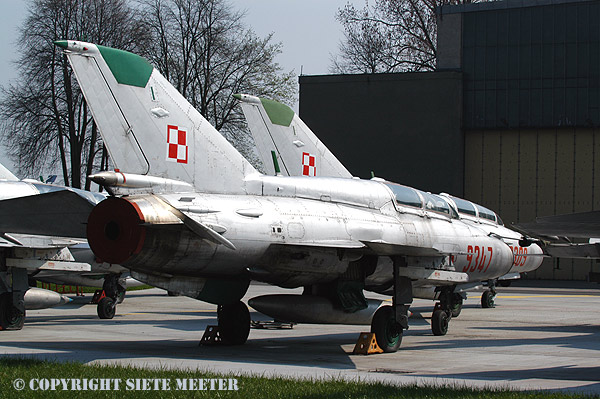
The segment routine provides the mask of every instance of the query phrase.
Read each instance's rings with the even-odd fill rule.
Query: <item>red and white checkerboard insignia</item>
[[[302,167],[303,165],[302,174],[305,176],[316,176],[316,158],[309,153],[305,152],[303,152],[302,157]]]
[[[187,129],[173,125],[167,125],[167,161],[170,161],[180,163],[188,163],[188,150]]]

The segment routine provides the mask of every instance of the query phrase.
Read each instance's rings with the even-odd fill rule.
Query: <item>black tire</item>
[[[435,336],[442,336],[447,334],[450,319],[445,311],[440,309],[436,309],[432,314],[431,327],[432,331]]]
[[[172,291],[168,290],[167,293],[169,297],[175,297],[180,296],[180,293],[176,292],[177,291]]]
[[[371,325],[371,332],[375,334],[376,340],[379,347],[386,353],[392,353],[397,351],[401,344],[403,330],[396,321],[393,308],[390,306],[381,306],[376,312],[373,317]]]
[[[486,290],[483,294],[481,298],[481,302],[482,308],[493,308],[494,306],[494,298],[495,296],[490,290]]]
[[[218,310],[218,319],[219,333],[221,338],[224,343],[232,345],[240,345],[245,343],[248,338],[250,330],[250,314],[248,308],[242,301],[236,302],[238,303],[223,305],[219,305]]]
[[[24,325],[25,316],[25,312],[20,312],[17,308],[13,306],[12,297],[12,293],[8,292],[0,295],[0,330],[21,330]]]
[[[116,309],[116,305],[113,299],[108,297],[104,297],[106,298],[101,299],[97,306],[97,313],[100,319],[112,319],[115,315]]]

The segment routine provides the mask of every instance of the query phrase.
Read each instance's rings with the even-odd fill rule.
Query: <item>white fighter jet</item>
[[[97,307],[99,318],[112,318],[115,313],[115,303],[124,297],[126,284],[124,276],[129,271],[121,266],[97,262],[85,239],[85,224],[92,208],[107,197],[102,194],[27,179],[21,180],[0,164],[0,282],[0,329],[7,330],[22,329],[26,310],[56,306],[69,302],[69,298],[50,291],[28,286],[30,281],[40,281],[48,283],[102,287],[105,298],[99,300]]]
[[[27,234],[9,234],[13,232],[0,230],[0,330],[18,330],[23,327],[26,310],[39,309],[62,305],[69,302],[70,298],[52,291],[29,286],[29,278],[30,274],[47,273],[73,274],[90,270],[90,265],[75,260],[69,248],[78,242],[69,238],[49,237]],[[21,181],[2,165],[0,165],[0,200],[27,195],[39,192],[33,184]],[[19,218],[14,214],[5,214],[0,210],[0,221],[4,222],[6,218]]]
[[[408,312],[416,282],[425,280],[444,286],[494,279],[521,268],[536,268],[541,261],[541,250],[533,245],[521,265],[515,265],[515,256],[506,239],[462,221],[449,201],[443,197],[386,182],[335,177],[297,177],[260,175],[189,103],[157,70],[141,57],[127,52],[79,41],[56,41],[67,55],[117,170],[93,174],[92,180],[111,189],[115,195],[95,206],[88,220],[87,235],[90,246],[99,259],[131,268],[133,278],[218,305],[219,333],[224,341],[240,345],[248,339],[250,318],[248,308],[240,301],[252,279],[284,287],[305,287],[304,295],[278,295],[253,298],[250,304],[278,309],[291,320],[320,323],[370,323],[380,348],[389,353],[399,348],[403,330],[408,329]],[[452,301],[434,312],[434,321],[442,329],[447,328]],[[365,299],[364,290],[392,295],[392,307]]]
[[[268,174],[290,176],[352,177],[352,175],[327,147],[289,106],[275,101],[246,94],[236,94],[250,130],[255,141],[259,156]],[[514,252],[516,266],[525,266],[530,242],[522,241],[523,246],[519,245],[519,241],[524,239],[522,235],[503,226],[502,220],[496,213],[475,203],[443,193],[440,194],[459,215],[462,220],[484,230],[487,234],[502,237]],[[420,282],[421,289],[412,290],[416,297],[427,299],[441,299],[448,290],[425,282]],[[481,296],[482,308],[494,307],[496,279],[483,282],[490,288]],[[454,316],[459,312],[466,290],[473,288],[473,281],[465,284],[457,284],[454,288],[455,303]],[[516,269],[497,279],[504,282],[520,278],[520,273],[531,271],[534,264],[530,264],[528,269]],[[467,250],[477,257],[477,249]],[[413,190],[403,186],[404,191]],[[385,182],[382,178],[374,179]],[[430,290],[424,289],[426,285]]]
[[[292,109],[285,105],[274,101],[245,94],[234,95],[239,100],[250,130],[255,140],[260,157],[269,174],[279,174],[287,176],[333,176],[348,177],[352,175],[296,114]],[[600,258],[600,247],[597,243],[585,244],[574,244],[564,237],[589,238],[599,236],[599,212],[594,212],[538,218],[536,223],[523,223],[512,226],[519,234],[505,227],[497,214],[475,203],[443,193],[441,195],[453,206],[463,221],[483,229],[489,234],[503,237],[515,253],[515,266],[522,266],[528,254],[529,245],[535,243],[550,257],[594,259]],[[496,280],[486,282],[489,288],[482,297],[482,307],[493,307]],[[519,278],[521,273],[531,271],[530,269],[518,269],[499,278],[501,284]],[[468,284],[464,286],[458,284],[455,289],[457,293],[469,288]]]

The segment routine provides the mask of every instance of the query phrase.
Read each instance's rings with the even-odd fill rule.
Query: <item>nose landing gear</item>
[[[439,297],[439,301],[435,306],[432,315],[432,319],[431,323],[432,333],[437,336],[442,336],[447,334],[449,323],[452,317],[457,317],[461,312],[464,298],[462,294],[454,292],[455,287],[444,287],[440,292]]]
[[[497,294],[495,289],[491,288],[483,292],[481,299],[481,304],[482,308],[492,308],[496,307],[494,302]]]
[[[436,336],[441,336],[446,335],[449,325],[450,320],[452,316],[449,312],[438,307],[437,303],[432,315],[431,325],[432,333]]]
[[[497,281],[498,280],[489,280],[487,284],[489,288],[482,294],[481,300],[481,304],[482,308],[494,308],[495,306],[494,302],[497,295],[496,287]]]

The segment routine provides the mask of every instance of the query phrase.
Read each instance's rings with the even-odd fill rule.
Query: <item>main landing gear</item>
[[[102,291],[98,291],[94,296],[93,302],[97,303],[97,313],[100,319],[111,319],[115,316],[116,310],[116,306],[124,300],[126,289],[124,280],[118,274],[110,274],[105,277]]]
[[[396,320],[393,306],[381,306],[376,312],[373,317],[371,325],[371,332],[375,334],[378,346],[385,352],[396,352],[400,347],[402,339],[403,328]]]
[[[0,253],[0,330],[20,330],[24,327],[25,313],[25,304],[24,300],[25,292],[29,289],[27,271],[23,268],[14,268],[10,269],[5,266],[3,253]]]
[[[223,343],[233,345],[240,345],[245,343],[248,339],[250,328],[250,314],[247,306],[243,302],[239,301],[235,303],[229,304],[219,305],[217,310],[219,333]]]
[[[451,317],[458,317],[462,309],[464,297],[458,293],[454,293],[454,287],[445,287],[440,292],[439,301],[435,306],[432,315],[431,323],[432,333],[437,336],[441,336],[446,335]]]
[[[25,310],[22,306],[20,307],[15,303],[14,294],[19,294],[16,292],[6,292],[0,295],[0,330],[20,330],[24,327],[25,314]],[[23,303],[24,294],[20,302]]]
[[[383,306],[379,308],[373,317],[371,324],[371,332],[375,334],[377,345],[386,353],[396,352],[399,348],[402,340],[403,330],[408,329],[408,310],[413,299],[412,292],[412,283],[410,279],[400,275],[400,267],[406,267],[406,260],[403,258],[394,259],[393,267],[394,281],[393,302],[393,306]]]

